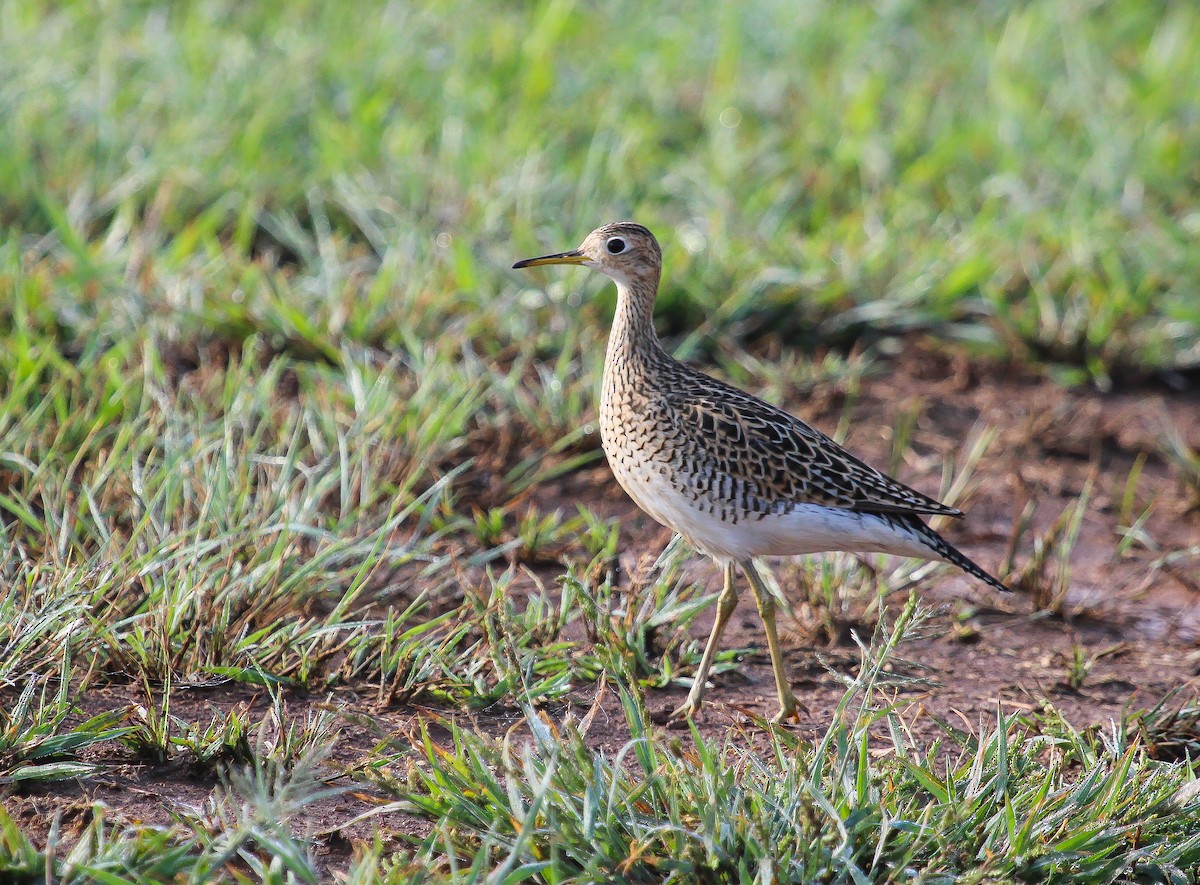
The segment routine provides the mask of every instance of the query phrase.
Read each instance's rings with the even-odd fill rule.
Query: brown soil
[[[1195,695],[1200,639],[1200,500],[1162,455],[1163,426],[1172,426],[1193,449],[1200,449],[1200,392],[1174,393],[1150,387],[1105,395],[1085,390],[1068,391],[1011,367],[971,364],[922,349],[866,379],[852,404],[829,392],[786,403],[796,414],[829,431],[848,408],[854,424],[845,444],[871,463],[886,466],[898,415],[919,410],[910,456],[898,471],[902,480],[928,493],[937,493],[946,456],[960,460],[973,427],[991,426],[1000,434],[976,468],[965,519],[942,528],[949,539],[986,568],[998,572],[1013,541],[1013,525],[1029,501],[1036,502],[1031,529],[1015,543],[1015,574],[1029,562],[1035,544],[1092,481],[1091,495],[1071,559],[1070,590],[1061,615],[1034,614],[1029,593],[997,594],[961,573],[946,573],[921,593],[924,601],[940,605],[937,635],[905,647],[903,655],[927,665],[935,685],[900,698],[918,735],[933,736],[935,717],[970,731],[994,720],[996,711],[1035,711],[1049,702],[1078,727],[1105,724],[1130,709],[1152,706],[1172,689]],[[169,824],[179,808],[200,809],[213,788],[214,776],[178,766],[148,767],[112,758],[104,776],[76,784],[40,786],[5,798],[6,807],[28,831],[44,833],[54,812],[62,812],[64,830],[87,821],[92,802],[103,802],[117,819]],[[844,689],[833,672],[853,673],[859,656],[847,629],[821,630],[803,600],[794,600],[799,619],[781,621],[794,688],[807,709],[793,728],[810,735],[821,733]],[[726,634],[725,646],[751,649],[735,671],[716,676],[700,726],[705,734],[724,737],[734,727],[746,741],[758,740],[748,712],[770,716],[776,704],[770,666],[754,604],[744,598]],[[287,708],[296,717],[329,702],[369,716],[376,725],[350,723],[338,743],[334,762],[350,765],[378,743],[381,732],[406,742],[418,721],[457,719],[489,733],[502,733],[520,722],[512,708],[470,714],[405,706],[376,709],[370,688],[359,695],[347,688],[330,698],[293,694]],[[600,462],[539,490],[523,506],[572,511],[576,501],[621,520],[624,580],[669,540],[669,533],[635,510]],[[361,786],[335,799],[315,804],[299,828],[312,834],[320,852],[339,862],[376,825],[393,834],[425,832],[428,822],[394,813],[343,829],[343,822],[387,800]],[[212,711],[246,703],[257,713],[267,710],[266,696],[249,688],[176,689],[172,712],[189,721],[207,721]],[[1144,461],[1132,508],[1134,518],[1153,505],[1143,530],[1155,549],[1135,544],[1118,557],[1122,504],[1131,470]],[[609,692],[588,734],[598,747],[617,748],[627,737],[618,704]],[[80,700],[92,712],[143,702],[137,691],[113,685]],[[580,686],[571,700],[548,711],[552,716],[582,715],[595,700],[595,686]],[[687,688],[671,687],[649,695],[651,711],[659,715],[680,703]],[[1076,646],[1092,664],[1081,685],[1072,688],[1067,675]],[[692,573],[716,590],[719,577],[712,565],[697,558]],[[839,625],[869,636],[872,624],[850,611]],[[782,586],[791,587],[795,566],[779,563],[776,572]],[[692,630],[706,636],[711,620],[702,619]],[[1193,551],[1167,563],[1167,553]]]
[[[1014,542],[1014,525],[1029,501],[1036,504],[1030,529],[1016,541],[1014,576],[1027,565],[1035,545],[1092,482],[1092,490],[1070,561],[1070,589],[1060,614],[1035,613],[1028,593],[998,594],[963,573],[949,571],[921,594],[924,602],[941,606],[936,637],[905,646],[904,655],[929,667],[937,686],[911,699],[911,715],[927,714],[972,727],[1002,710],[1033,711],[1049,701],[1077,726],[1105,723],[1125,710],[1151,706],[1170,690],[1196,687],[1200,664],[1200,548],[1200,501],[1162,456],[1163,427],[1172,426],[1193,449],[1200,449],[1200,392],[1172,393],[1151,388],[1105,395],[1087,390],[1069,391],[1017,369],[960,363],[925,350],[889,365],[886,372],[866,380],[851,410],[853,424],[845,445],[870,463],[886,465],[898,413],[920,409],[910,457],[899,477],[920,490],[936,494],[946,456],[961,460],[974,427],[991,427],[999,433],[976,468],[964,518],[939,527],[950,541],[996,574]],[[796,727],[811,733],[823,729],[844,687],[828,669],[852,673],[860,656],[847,628],[831,639],[808,618],[804,601],[793,599],[798,618],[780,623],[797,697],[809,708]],[[720,734],[750,711],[769,717],[777,707],[770,664],[753,600],[745,593],[723,640],[727,646],[753,649],[735,673],[717,678],[707,697],[703,731]],[[630,571],[671,537],[630,503],[602,465],[567,477],[557,489],[540,490],[542,509],[581,499],[622,520],[627,544],[621,562]],[[1156,549],[1136,544],[1119,557],[1123,502],[1132,469],[1144,458],[1131,509],[1134,519],[1153,504],[1144,528]],[[847,405],[838,397],[785,403],[796,414],[827,431],[835,427]],[[1079,689],[1070,688],[1068,674],[1076,645],[1093,664]],[[686,687],[660,691],[650,704],[668,712],[684,698]],[[698,559],[695,572],[719,590],[717,568]],[[857,621],[852,611],[843,625],[869,638],[872,623]],[[794,565],[775,563],[777,578],[786,591]],[[712,615],[694,629],[706,635]],[[1193,551],[1167,563],[1168,553]]]

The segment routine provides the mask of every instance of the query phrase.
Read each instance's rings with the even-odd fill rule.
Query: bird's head
[[[656,287],[662,264],[661,250],[655,237],[646,227],[630,222],[617,222],[603,225],[588,235],[577,249],[519,261],[514,264],[514,269],[556,264],[581,265],[605,274],[618,283],[631,288],[642,282]]]

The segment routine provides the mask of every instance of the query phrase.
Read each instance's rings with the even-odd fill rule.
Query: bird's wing
[[[703,384],[683,384],[666,395],[682,425],[675,429],[707,454],[706,460],[727,476],[737,497],[747,497],[767,505],[786,503],[810,503],[864,512],[961,515],[961,511],[943,504],[891,478],[850,454],[827,436],[788,413],[731,386],[705,376]]]

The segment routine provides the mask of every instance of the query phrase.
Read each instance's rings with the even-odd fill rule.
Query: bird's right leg
[[[685,702],[672,713],[672,717],[693,717],[700,711],[709,671],[713,663],[721,635],[737,604],[738,594],[734,587],[734,563],[729,561],[724,568],[724,587],[718,599],[716,618],[691,688]]]

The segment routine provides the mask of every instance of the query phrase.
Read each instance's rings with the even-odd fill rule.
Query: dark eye
[[[613,237],[607,240],[606,245],[607,251],[611,254],[620,254],[626,250],[626,244],[625,240],[619,237]]]

